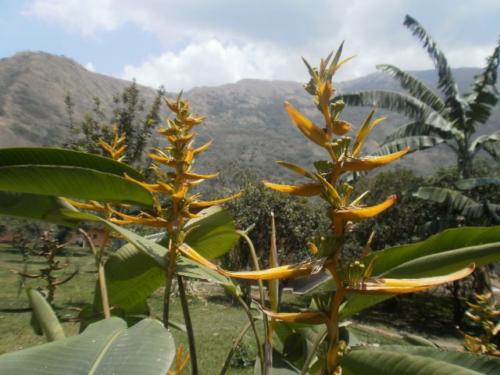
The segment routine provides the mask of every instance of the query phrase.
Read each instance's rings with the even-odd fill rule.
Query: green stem
[[[99,251],[98,251],[88,233],[82,229],[79,229],[79,231],[84,237],[94,256],[96,262],[98,274],[98,281],[104,318],[108,318],[111,316],[110,311],[109,300],[107,290],[105,271],[104,266],[102,262],[102,254],[104,243]]]
[[[327,335],[327,331],[325,330],[326,331],[322,333],[317,335],[316,339],[313,344],[312,348],[311,348],[304,364],[300,373],[300,375],[306,375],[309,369],[311,363],[317,353],[317,350],[322,341],[324,340]]]
[[[264,372],[265,371],[263,347],[262,347],[260,339],[255,325],[254,318],[251,313],[250,309],[243,299],[239,296],[236,297],[236,298],[243,308],[248,318],[251,325],[252,330],[254,334],[255,339],[260,363],[262,372]]]
[[[188,342],[190,354],[191,367],[193,375],[197,375],[198,373],[197,359],[196,348],[195,343],[194,332],[190,315],[189,310],[188,304],[183,281],[182,276],[178,275],[177,278],[179,289],[179,295],[180,299],[188,338]]]
[[[171,293],[172,283],[175,274],[176,262],[176,247],[172,240],[169,245],[168,252],[165,257],[166,262],[165,277],[165,285],[163,301],[163,321],[164,327],[168,329],[169,325],[170,296]]]
[[[266,314],[262,313],[263,322],[264,326],[264,337],[266,337],[265,344],[264,367],[262,371],[263,375],[270,374],[272,366],[272,347],[270,347],[268,338],[269,326]],[[260,268],[257,255],[252,241],[244,231],[237,231],[240,235],[248,244],[252,259],[254,270],[259,272]],[[258,284],[260,297],[260,300],[262,307],[265,307],[265,297],[264,286],[262,280],[258,280]]]
[[[237,348],[240,344],[243,338],[248,330],[251,326],[251,322],[248,322],[244,327],[240,333],[236,338],[231,348],[226,357],[225,361],[221,370],[220,375],[225,375],[227,371],[229,368],[231,360]]]

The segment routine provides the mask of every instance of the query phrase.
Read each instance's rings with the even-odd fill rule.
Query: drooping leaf
[[[144,180],[144,177],[137,171],[126,164],[104,157],[83,152],[54,148],[41,147],[33,148],[21,147],[19,148],[6,148],[0,149],[0,167],[28,165],[60,166],[69,167],[77,167],[94,170],[123,177],[126,174],[138,180]]]
[[[471,144],[468,151],[472,154],[476,154],[479,150],[483,150],[487,152],[495,159],[500,158],[500,130],[488,135],[482,135],[476,138]]]
[[[460,192],[451,189],[436,187],[421,187],[412,195],[418,198],[443,204],[447,204],[450,208],[464,216],[477,219],[483,215],[484,211],[483,205],[468,197]]]
[[[172,336],[158,320],[146,319],[128,329],[126,324],[123,320],[116,318],[110,318],[91,325],[80,335],[0,356],[0,373],[12,375],[38,374],[43,375],[100,375],[117,374],[126,375],[130,374],[159,375],[165,375],[173,362],[175,351],[175,346]]]
[[[463,138],[463,132],[460,131],[453,128],[449,130],[443,129],[440,127],[436,126],[431,122],[412,121],[397,128],[397,129],[384,139],[383,144],[386,144],[397,140],[403,138],[418,136],[433,136],[438,137],[444,139],[451,139],[452,137],[459,138]]]
[[[495,358],[476,355],[469,353],[446,351],[438,349],[422,347],[400,346],[382,346],[381,348],[373,349],[356,349],[347,354],[342,360],[341,365],[343,370],[343,374],[350,375],[366,374],[395,375],[413,375],[422,374],[445,375],[451,374],[462,375],[477,375],[479,374],[490,375],[496,374],[500,365],[500,360]]]
[[[432,114],[441,118],[441,116],[424,103],[410,95],[394,91],[374,90],[372,91],[367,91],[341,95],[333,99],[335,100],[342,99],[347,105],[358,106],[368,106],[385,109],[396,112],[416,120],[422,121]],[[444,118],[442,121],[445,122]]]
[[[492,54],[487,60],[487,65],[481,74],[477,75],[474,80],[473,91],[467,98],[469,105],[467,116],[471,126],[473,126],[475,122],[486,123],[491,114],[491,111],[498,101],[499,95],[496,85],[498,74],[498,70],[500,62],[500,40]]]
[[[64,339],[65,337],[64,331],[53,309],[44,297],[35,289],[29,289],[27,292],[29,301],[33,314],[33,319],[36,320],[36,324],[49,342]]]
[[[439,48],[434,40],[419,22],[410,16],[406,14],[404,25],[410,29],[410,31],[422,41],[424,47],[427,51],[435,66],[438,74],[438,89],[440,89],[444,95],[447,109],[449,109],[449,116],[465,126],[465,112],[467,105],[465,101],[460,95],[450,67],[444,54]]]
[[[377,66],[378,69],[388,74],[398,80],[402,88],[408,91],[412,95],[438,112],[442,111],[446,105],[441,98],[430,88],[424,83],[409,73],[403,71],[392,65],[382,64]]]
[[[89,200],[132,203],[144,206],[150,206],[154,203],[151,194],[141,186],[116,175],[82,167],[37,165],[30,165],[0,166],[0,190],[14,192],[45,195],[70,197]]]
[[[0,191],[0,215],[23,218],[39,220],[56,224],[72,227],[76,226],[77,222],[68,218],[63,214],[64,210],[73,210],[74,208],[61,198],[50,196],[10,192]]]
[[[408,152],[413,152],[433,147],[446,141],[442,138],[433,136],[410,136],[408,137],[400,138],[395,140],[388,143],[383,144],[373,155],[382,155],[389,154],[403,150],[409,147],[410,151]]]
[[[213,206],[200,212],[198,218],[193,219],[186,223],[186,231],[189,231],[185,242],[198,251],[200,254],[209,259],[213,259],[221,256],[231,250],[238,240],[239,236],[235,229],[235,224],[228,211],[219,206]]]

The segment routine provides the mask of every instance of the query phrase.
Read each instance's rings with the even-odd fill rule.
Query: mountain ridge
[[[282,103],[287,99],[311,117],[318,118],[310,97],[303,89],[301,83],[283,80],[244,79],[237,82],[216,86],[195,87],[184,94],[192,103],[193,111],[207,115],[206,125],[200,128],[200,142],[208,138],[214,138],[215,144],[208,153],[206,167],[234,161],[251,167],[269,169],[275,159],[282,159],[307,164],[322,156],[320,149],[307,143],[291,123],[282,108]],[[57,145],[67,135],[68,121],[63,99],[69,91],[75,104],[73,117],[78,120],[91,110],[94,96],[100,97],[104,108],[110,108],[114,95],[118,94],[131,82],[89,71],[72,59],[41,52],[20,52],[11,57],[0,59],[0,146],[43,145]],[[384,89],[401,91],[397,82],[383,73],[377,72],[352,80],[339,82],[336,86],[340,92],[352,92],[361,90]],[[436,167],[436,157],[445,162],[450,156],[441,148],[407,157],[403,165],[423,172]],[[388,120],[374,131],[374,137],[367,145],[367,151],[373,151],[384,137],[404,121],[403,117],[389,112],[379,111],[379,115],[388,115]],[[460,68],[454,71],[459,86],[466,92],[474,74],[480,73],[480,68]],[[358,126],[370,108],[345,108],[345,118]],[[497,106],[491,121],[480,129],[480,133],[489,132],[500,127],[500,110]],[[431,70],[413,72],[417,77],[432,85],[436,82],[435,72]],[[138,85],[147,104],[155,97],[155,89]]]

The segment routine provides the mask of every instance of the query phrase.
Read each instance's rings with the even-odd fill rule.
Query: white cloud
[[[270,47],[265,47],[248,44],[241,47],[234,44],[224,44],[214,38],[205,41],[192,43],[177,53],[167,52],[147,60],[139,66],[126,65],[123,74],[123,78],[128,79],[134,78],[140,83],[154,87],[164,85],[168,91],[178,91],[182,89],[188,89],[194,86],[213,85],[236,81],[245,78],[274,79],[285,78],[286,75],[291,73],[287,66],[288,58],[284,52],[276,50]]]
[[[96,71],[94,66],[92,62],[89,62],[84,65],[85,69],[86,69],[91,72],[95,72]]]
[[[340,79],[354,78],[374,71],[376,63],[389,63],[411,70],[431,68],[432,64],[420,44],[402,25],[404,14],[409,13],[419,20],[435,38],[448,57],[451,66],[483,66],[485,58],[492,52],[498,32],[495,22],[500,16],[499,0],[476,0],[472,6],[469,2],[422,0],[352,0],[348,2],[337,0],[258,0],[243,2],[231,0],[186,0],[180,1],[163,0],[30,0],[25,13],[62,26],[67,30],[89,37],[105,32],[120,32],[120,28],[132,25],[155,35],[162,47],[164,53],[146,58],[142,64],[126,65],[115,74],[128,78],[136,77],[139,82],[154,86],[163,84],[169,89],[189,88],[193,85],[209,85],[235,81],[241,78],[251,78],[304,80],[303,68],[299,56],[304,54],[313,64],[342,41],[346,40],[345,54],[357,54],[357,58],[341,71]],[[445,21],[440,14],[446,14]]]

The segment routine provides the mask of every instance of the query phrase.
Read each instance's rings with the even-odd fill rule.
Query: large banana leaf
[[[424,103],[410,95],[394,91],[375,90],[346,94],[342,94],[333,100],[342,99],[347,105],[358,106],[370,106],[390,110],[404,115],[412,119],[421,121],[432,113],[439,115]]]
[[[0,356],[0,374],[19,375],[33,374],[44,375],[107,375],[112,374],[129,375],[165,375],[173,362],[175,351],[175,345],[170,332],[166,330],[160,322],[152,319],[146,319],[129,329],[123,320],[116,318],[110,318],[91,325],[80,335]]]
[[[492,157],[496,159],[500,158],[500,130],[488,135],[483,135],[476,138],[471,144],[468,151],[472,154],[476,154],[479,150],[483,150],[489,153]]]
[[[482,217],[484,213],[484,208],[483,204],[479,203],[463,194],[461,192],[450,189],[437,187],[421,187],[412,195],[418,198],[443,204],[446,203],[448,207],[464,216],[476,219]]]
[[[33,314],[32,321],[35,321],[37,325],[48,341],[54,341],[66,338],[65,337],[64,331],[54,311],[45,298],[35,289],[29,289],[27,292],[29,301]]]
[[[441,98],[430,88],[424,83],[409,73],[403,71],[392,65],[382,64],[377,66],[378,69],[388,74],[398,80],[402,88],[408,91],[413,96],[421,101],[436,111],[439,112],[443,110],[445,106],[445,104]]]
[[[433,136],[438,137],[444,139],[449,139],[453,137],[458,138],[463,138],[463,133],[460,131],[452,128],[449,130],[444,130],[440,127],[435,126],[433,123],[429,122],[414,121],[403,125],[399,127],[392,133],[385,138],[383,144],[386,144],[397,140],[403,138],[418,136]]]
[[[63,196],[91,200],[131,203],[150,207],[153,203],[153,199],[149,191],[137,184],[117,175],[86,168],[68,166],[36,165],[17,165],[0,167],[0,190],[14,192],[55,196]]]
[[[407,136],[409,137],[400,138],[395,140],[388,143],[383,144],[373,155],[384,155],[400,151],[409,147],[411,152],[413,152],[433,147],[446,141],[444,139],[439,137],[433,136]]]
[[[383,346],[376,349],[356,349],[352,351],[343,358],[341,364],[344,375],[374,374],[381,375],[418,375],[422,374],[445,375],[451,374],[456,375],[497,375],[500,368],[500,359],[492,357],[476,355],[469,353],[457,352],[425,347],[399,346]]]
[[[487,64],[483,72],[475,77],[473,88],[473,91],[467,98],[469,105],[468,113],[467,113],[469,121],[473,124],[476,122],[482,123],[486,123],[491,114],[491,111],[498,101],[499,95],[496,85],[500,60],[500,42],[498,43],[490,57],[488,57]]]
[[[139,172],[126,164],[104,157],[87,153],[69,150],[53,148],[24,148],[6,148],[0,149],[0,167],[28,165],[62,166],[69,167],[77,167],[90,169],[123,177],[126,174],[138,180],[143,180],[144,178]]]
[[[467,104],[460,95],[450,67],[444,54],[439,48],[436,43],[419,22],[410,16],[406,14],[404,25],[409,28],[416,37],[421,40],[430,57],[433,61],[438,74],[438,89],[440,89],[444,95],[446,106],[449,111],[449,117],[455,119],[463,121],[465,118],[465,109]]]
[[[76,221],[69,218],[64,214],[65,210],[74,210],[74,208],[62,199],[58,197],[21,193],[8,192],[0,191],[0,215],[39,220],[61,225],[72,227],[77,225]]]

